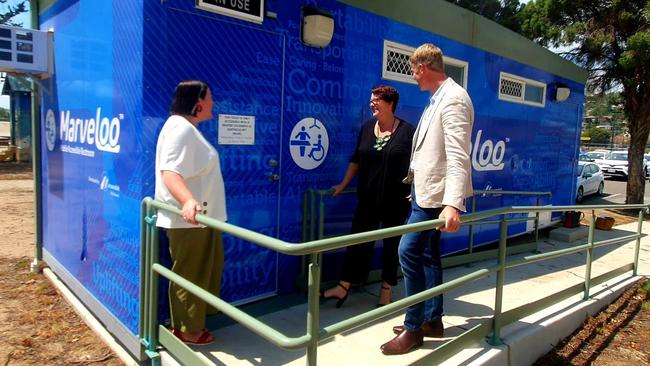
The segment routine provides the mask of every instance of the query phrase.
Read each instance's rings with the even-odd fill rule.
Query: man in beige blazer
[[[444,225],[428,230],[403,235],[399,245],[399,257],[404,277],[406,297],[442,284],[442,273],[439,244],[441,231],[454,232],[460,228],[460,212],[465,210],[465,198],[472,195],[470,151],[471,135],[474,118],[473,106],[470,98],[465,90],[444,73],[442,50],[431,44],[424,44],[416,49],[410,59],[412,72],[421,90],[432,93],[430,101],[422,115],[414,136],[409,176],[405,179],[405,183],[412,183],[412,206],[408,224],[437,219],[444,219]],[[424,302],[411,306],[407,309],[404,324],[392,328],[397,337],[381,346],[382,352],[387,355],[407,353],[423,344],[423,337],[442,337],[444,332],[442,320],[442,294]]]

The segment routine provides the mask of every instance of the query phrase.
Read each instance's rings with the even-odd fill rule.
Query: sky
[[[26,28],[30,27],[31,20],[30,18],[31,16],[29,12],[21,14],[14,18],[15,21],[22,23],[22,26]],[[9,107],[9,96],[0,96],[0,107],[5,108]],[[4,5],[0,5],[0,12],[4,12],[6,8],[7,4],[13,5],[20,2],[22,0],[10,0]],[[2,84],[0,84],[0,89],[1,91]],[[29,4],[27,3],[27,4],[29,8]]]

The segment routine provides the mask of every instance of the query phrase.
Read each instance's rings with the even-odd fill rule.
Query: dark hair
[[[394,87],[381,85],[380,86],[376,86],[371,89],[373,95],[377,95],[378,98],[389,103],[392,103],[392,111],[395,112],[399,99],[399,93]]]
[[[195,116],[196,114],[195,108],[198,101],[205,98],[209,87],[205,82],[198,80],[183,80],[176,87],[170,109],[171,114],[178,115],[190,115]]]

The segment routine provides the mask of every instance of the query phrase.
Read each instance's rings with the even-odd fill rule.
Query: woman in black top
[[[357,194],[358,202],[352,225],[352,232],[356,233],[405,224],[409,210],[409,202],[407,197],[410,192],[410,186],[401,182],[408,174],[412,141],[415,128],[407,122],[398,118],[394,114],[399,98],[398,90],[389,86],[373,87],[369,104],[374,118],[364,123],[361,129],[355,151],[351,159],[346,173],[341,183],[333,187],[335,196],[341,193],[355,176],[359,176]],[[324,298],[338,299],[336,307],[340,307],[347,299],[351,284],[364,282],[369,272],[373,253],[374,242],[347,247],[342,276],[338,285],[325,291]],[[382,284],[378,304],[380,306],[390,303],[391,295],[391,287],[397,284],[398,248],[400,236],[383,239],[383,247]]]

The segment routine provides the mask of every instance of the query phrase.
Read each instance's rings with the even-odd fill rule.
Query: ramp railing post
[[[540,213],[538,210],[535,215],[534,228],[535,226],[534,232],[535,248],[535,252],[539,254],[539,223]],[[541,196],[539,193],[537,196],[536,202],[536,206],[540,207],[541,200]]]
[[[591,216],[588,237],[589,248],[587,249],[586,262],[585,284],[583,300],[588,300],[590,296],[591,269],[592,265],[593,257],[594,237],[595,219],[595,210],[591,210]]]
[[[319,339],[319,297],[321,270],[320,266],[321,258],[321,253],[315,253],[310,255],[309,275],[308,286],[308,302],[307,325],[307,333],[311,338],[307,350],[307,366],[317,366],[317,351]]]
[[[302,237],[302,241],[304,242],[308,241],[308,230],[309,220],[312,218],[309,218],[309,189],[303,193],[303,214]]]
[[[147,306],[145,310],[146,318],[146,354],[152,359],[152,366],[156,366],[160,364],[160,358],[157,352],[158,341],[157,312],[158,275],[153,269],[153,264],[158,262],[159,253],[158,242],[158,232],[155,224],[156,220],[156,210],[150,206],[147,208],[147,228],[149,232],[148,236],[147,251],[148,252],[147,259],[146,268],[145,268],[148,285],[146,297],[147,297]]]
[[[473,253],[474,235],[474,225],[472,220],[469,224],[469,244],[468,253],[471,254]],[[476,210],[476,196],[475,194],[472,198],[472,206],[471,211],[473,214]]]
[[[322,239],[324,236],[324,228],[325,204],[324,199],[322,194],[320,194],[319,197],[319,211],[318,232],[318,239]]]
[[[140,236],[140,282],[141,282],[139,295],[140,299],[139,320],[139,325],[140,339],[145,340],[149,340],[147,316],[148,318],[147,308],[149,299],[148,298],[149,278],[147,268],[150,243],[149,236],[150,233],[147,214],[148,206],[144,200],[141,205],[141,216],[140,223],[141,227]]]
[[[309,239],[310,241],[315,239],[315,232],[314,234],[315,226],[315,195],[314,190],[310,189],[309,191],[310,199],[310,222]]]
[[[644,215],[644,213],[645,209],[641,209],[639,212],[638,218],[638,222],[637,233],[639,236],[636,240],[636,242],[634,256],[633,275],[636,276],[638,272],[638,263],[640,248],[641,237],[640,236],[642,232],[642,226]]]
[[[503,344],[500,336],[503,297],[503,288],[505,280],[506,249],[507,225],[505,215],[503,215],[500,226],[500,235],[498,259],[498,267],[496,279],[496,283],[495,304],[493,322],[493,330],[492,335],[488,343],[496,347]]]

